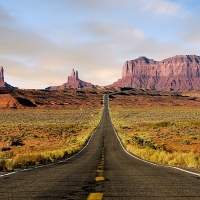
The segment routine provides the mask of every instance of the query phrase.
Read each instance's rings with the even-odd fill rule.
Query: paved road
[[[155,166],[136,159],[124,152],[116,136],[111,124],[107,107],[107,99],[105,99],[105,107],[100,125],[94,134],[89,144],[81,153],[67,161],[46,167],[34,169],[16,173],[8,176],[0,177],[0,199],[73,199],[115,199],[154,199],[158,200],[169,199],[181,200],[185,199],[200,200],[200,177],[174,169],[160,166]]]

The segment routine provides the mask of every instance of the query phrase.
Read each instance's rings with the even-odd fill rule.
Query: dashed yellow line
[[[103,193],[90,193],[88,197],[87,196],[87,200],[102,200],[103,196]]]
[[[95,181],[104,181],[105,180],[104,177],[97,177],[96,176]]]
[[[99,164],[98,169],[103,169],[103,166],[100,166]]]
[[[99,176],[98,175],[95,179],[95,181],[99,182],[97,181],[103,181],[106,179],[102,176],[101,176],[104,170],[103,171],[104,165],[104,148],[103,146],[102,152],[101,161],[98,167],[97,172]],[[87,196],[87,200],[102,200],[103,197],[103,193],[99,193],[97,192],[95,193],[90,193],[88,197]],[[105,139],[104,141],[104,147],[105,145]]]

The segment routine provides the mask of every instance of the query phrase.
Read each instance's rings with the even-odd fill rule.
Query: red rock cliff
[[[145,57],[140,57],[135,60],[126,61],[123,66],[122,73],[122,79],[120,79],[116,82],[111,85],[112,86],[123,87],[144,88],[158,90],[187,90],[200,89],[200,56],[192,55],[184,55],[180,56],[176,56],[171,58],[165,59],[162,61],[156,61],[152,59],[149,59]]]

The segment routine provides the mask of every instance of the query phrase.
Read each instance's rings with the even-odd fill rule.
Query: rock
[[[4,70],[2,66],[0,66],[0,87],[2,87],[15,89],[17,88],[10,85],[4,81]]]
[[[17,99],[10,94],[0,94],[0,109],[11,108],[22,108],[23,106],[19,103]]]
[[[2,66],[0,66],[0,87],[4,87],[5,82],[4,81],[4,71]]]
[[[59,86],[51,86],[47,88],[44,89],[49,90],[58,90],[68,88],[83,88],[87,87],[89,88],[96,87],[96,86],[90,83],[80,80],[78,76],[78,71],[76,71],[73,69],[70,76],[68,76],[68,81],[65,83]]]
[[[156,61],[152,59],[149,59],[145,57],[140,57],[135,60],[126,61],[123,66],[122,73],[122,78],[110,85],[112,87],[124,87],[139,88],[143,88],[155,90],[189,90],[200,89],[200,56],[192,55],[179,55],[181,56],[176,56],[160,61]]]

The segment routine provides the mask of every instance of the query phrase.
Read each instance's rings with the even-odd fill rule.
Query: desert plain
[[[120,88],[114,88],[98,87],[100,88],[69,89],[49,91],[45,90],[31,90],[9,89],[2,88],[0,91],[0,170],[2,174],[8,171],[50,163],[65,159],[79,151],[86,143],[100,121],[103,108],[103,96],[109,93],[109,106],[112,122],[125,148],[130,152],[143,159],[163,165],[168,165],[175,166],[197,170],[200,168],[200,91],[156,91],[144,89]]]

